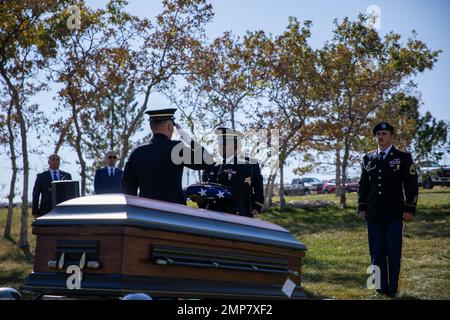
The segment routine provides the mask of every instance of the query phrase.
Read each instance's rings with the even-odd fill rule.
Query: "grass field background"
[[[312,299],[384,299],[366,288],[366,280],[369,275],[364,273],[370,263],[365,224],[359,221],[356,211],[356,195],[351,193],[348,197],[348,209],[326,208],[311,211],[300,209],[288,208],[282,211],[277,208],[273,208],[262,214],[258,218],[278,224],[288,229],[308,248],[303,267],[303,288]],[[436,188],[431,190],[421,190],[415,221],[405,223],[404,234],[402,268],[399,299],[450,299],[450,188]],[[17,246],[20,214],[18,209],[14,214],[13,233],[13,240],[0,240],[0,286],[20,287],[32,269],[33,256],[24,254]],[[338,199],[333,195],[312,195],[300,197],[288,197],[287,200],[331,200],[337,203]],[[6,209],[0,209],[0,229],[2,233],[6,217]],[[30,227],[30,238],[31,252],[34,252],[35,240]]]

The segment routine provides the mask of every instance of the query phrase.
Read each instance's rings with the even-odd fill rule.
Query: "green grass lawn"
[[[32,269],[33,259],[33,255],[25,254],[22,250],[18,248],[17,243],[19,239],[20,217],[20,209],[15,209],[13,217],[12,236],[12,240],[7,240],[3,239],[3,234],[4,226],[6,221],[7,209],[0,209],[0,286],[9,286],[18,288],[24,281]],[[35,246],[35,236],[31,234],[31,225],[32,219],[30,210],[29,235],[30,251],[34,254]]]
[[[364,272],[370,264],[367,235],[364,223],[360,222],[356,212],[356,195],[351,193],[348,197],[348,209],[341,210],[336,207],[312,211],[293,209],[280,210],[273,208],[259,217],[289,229],[307,248],[303,269],[303,285],[308,294],[314,298],[349,299],[381,299],[374,295],[374,291],[366,289],[366,282],[368,275]],[[450,299],[450,189],[421,190],[416,217],[414,221],[406,223],[404,229],[403,256],[399,298],[408,299]],[[295,200],[311,200],[318,199],[339,201],[334,195],[313,195],[305,197],[295,197]]]
[[[365,226],[356,215],[356,195],[351,193],[348,197],[348,208],[341,210],[336,207],[311,211],[296,209],[286,209],[281,212],[278,208],[273,208],[258,217],[289,229],[308,248],[303,267],[303,285],[308,295],[313,298],[350,299],[381,299],[365,286],[368,275],[365,271],[370,263]],[[404,230],[403,256],[400,289],[400,298],[409,299],[450,299],[450,188],[421,190],[416,219],[406,224]],[[8,286],[19,287],[32,269],[33,258],[22,253],[15,243],[18,239],[20,214],[18,210],[14,215],[13,240],[0,240],[0,286]],[[301,197],[288,197],[288,200],[311,200],[320,199],[338,201],[334,195],[312,195]],[[6,217],[6,210],[0,208],[0,228],[2,232]],[[31,252],[34,252],[35,237],[30,234]]]

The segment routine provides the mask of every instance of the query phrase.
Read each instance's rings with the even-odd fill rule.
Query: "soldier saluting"
[[[202,181],[205,182],[219,183],[228,189],[234,197],[231,199],[222,199],[208,200],[208,209],[220,211],[249,217],[253,217],[261,211],[264,199],[263,190],[263,180],[259,165],[256,160],[246,157],[241,154],[241,145],[240,141],[244,136],[241,132],[227,128],[217,128],[215,132],[217,136],[219,148],[219,152],[222,158],[222,163],[203,171],[202,176]],[[200,202],[199,206],[203,207],[206,205]]]
[[[187,132],[177,126],[174,121],[174,114],[177,109],[171,108],[165,109],[148,111],[146,112],[150,117],[150,125],[153,135],[151,139],[148,143],[138,147],[132,152],[125,166],[121,187],[123,193],[158,200],[181,204],[186,204],[186,198],[182,188],[182,177],[184,166],[197,170],[207,169],[214,163],[213,159],[209,153],[190,138]],[[177,129],[182,138],[189,146],[189,147],[181,141],[170,140],[175,129]],[[201,160],[196,164],[196,158]]]
[[[416,169],[410,153],[399,151],[393,145],[394,128],[388,122],[381,122],[372,129],[378,145],[377,149],[365,155],[363,159],[362,172],[359,184],[358,203],[359,217],[367,222],[368,235],[371,264],[379,267],[381,274],[381,288],[377,289],[378,293],[393,297],[397,295],[401,260],[403,221],[412,220],[415,213],[418,196],[418,182]]]

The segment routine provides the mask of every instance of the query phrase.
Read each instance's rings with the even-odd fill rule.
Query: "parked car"
[[[450,166],[444,165],[440,165],[434,162],[427,161],[419,164],[418,169],[419,179],[419,184],[425,189],[431,189],[437,185],[446,186],[450,186]]]
[[[288,196],[300,195],[304,195],[305,194],[305,190],[304,185],[299,178],[294,178],[296,179],[293,179],[290,185],[286,185],[285,188],[284,194]]]
[[[319,187],[318,192],[319,193],[327,194],[332,193],[334,193],[336,189],[336,179],[330,179],[329,181],[325,181],[322,186],[323,187]],[[346,192],[358,192],[359,186],[359,179],[357,178],[351,178],[347,180],[346,185]]]
[[[336,188],[336,180],[334,179],[330,179],[332,180],[325,181],[322,185],[322,186],[318,188],[318,193],[328,194],[330,193],[334,193]]]
[[[323,182],[316,178],[308,177],[298,179],[303,183],[304,187],[304,192],[305,194],[318,193],[319,188],[322,187],[323,183]]]
[[[359,178],[351,178],[347,180],[346,185],[346,191],[350,193],[351,192],[358,192],[359,188]]]

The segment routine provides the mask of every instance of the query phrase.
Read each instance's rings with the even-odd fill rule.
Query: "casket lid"
[[[183,205],[122,194],[107,194],[81,197],[66,201],[57,205],[50,213],[38,218],[33,222],[33,226],[102,225],[115,225],[130,226],[176,232],[263,244],[285,247],[301,250],[306,250],[306,246],[294,238],[289,231],[277,225],[261,220],[214,211],[194,208]]]

